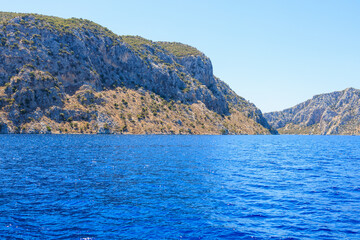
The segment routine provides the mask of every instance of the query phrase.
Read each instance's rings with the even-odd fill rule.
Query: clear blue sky
[[[159,0],[139,0],[117,1],[113,0],[91,1],[76,0],[48,1],[35,0],[29,1],[13,0],[9,1],[1,1],[1,11],[27,12],[58,16],[66,18],[71,17],[85,18],[101,24],[119,35],[139,35],[155,41],[176,41],[194,46],[211,58],[215,75],[219,77],[240,95],[254,103],[264,112],[284,109],[306,100],[316,94],[340,90],[350,87],[360,88],[360,1],[354,0],[250,0],[246,1],[236,0],[183,0],[179,1]]]

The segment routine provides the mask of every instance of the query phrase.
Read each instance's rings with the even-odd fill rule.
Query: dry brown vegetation
[[[146,91],[138,91],[120,87],[113,90],[109,90],[100,92],[92,92],[94,99],[101,100],[99,104],[93,104],[84,97],[90,90],[83,89],[78,91],[73,96],[68,96],[63,109],[87,112],[94,112],[90,121],[75,121],[69,118],[62,121],[54,121],[45,115],[38,121],[31,121],[21,125],[20,133],[42,132],[46,131],[50,133],[61,134],[71,133],[72,134],[81,133],[88,134],[101,133],[124,134],[269,134],[269,131],[237,110],[232,110],[230,115],[226,116],[222,116],[210,110],[201,102],[195,103],[190,105],[172,101],[168,102],[157,95]]]

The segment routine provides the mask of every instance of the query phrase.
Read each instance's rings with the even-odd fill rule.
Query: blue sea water
[[[350,136],[130,136],[98,135],[0,135],[0,239],[360,239],[360,137]]]

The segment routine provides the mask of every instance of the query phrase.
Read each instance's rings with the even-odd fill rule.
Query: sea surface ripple
[[[350,136],[156,136],[92,135],[0,135],[0,239],[331,239],[360,239],[360,137]]]

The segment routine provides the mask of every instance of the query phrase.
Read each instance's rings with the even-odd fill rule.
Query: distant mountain
[[[348,88],[344,90],[315,96],[313,98],[288,109],[282,111],[266,113],[264,115],[270,124],[278,130],[280,134],[319,134],[326,135],[330,134],[351,135],[360,135],[360,90],[352,88]]]
[[[145,134],[149,133],[164,134],[263,134],[277,133],[269,125],[258,108],[233,92],[224,82],[214,76],[210,59],[195,48],[181,43],[155,42],[136,36],[119,36],[99,25],[87,20],[73,18],[69,19],[33,14],[0,13],[0,132],[5,133],[130,133]]]

